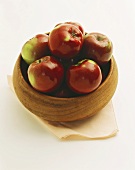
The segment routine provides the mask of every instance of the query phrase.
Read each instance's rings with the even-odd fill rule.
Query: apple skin
[[[67,85],[65,82],[64,82],[60,88],[52,95],[59,98],[66,98],[75,97],[76,95],[76,93],[71,90]]]
[[[84,29],[80,23],[76,22],[69,21],[69,22],[60,23],[55,26],[55,27],[62,24],[70,24],[75,26],[81,31],[84,36],[85,34],[85,33]]]
[[[48,35],[46,34],[37,34],[37,35],[28,41],[23,45],[21,53],[22,57],[27,64],[30,64],[36,60],[37,60],[45,56],[50,54],[48,43]]]
[[[74,65],[73,65],[68,69],[67,74],[67,83],[70,89],[79,94],[86,94],[91,92],[97,89],[101,83],[102,79],[102,75],[101,70],[98,64],[92,60],[87,59],[80,61],[78,64]]]
[[[100,33],[89,33],[84,36],[84,39],[82,51],[82,56],[86,56],[89,59],[93,60],[99,64],[100,65],[101,65],[108,62],[111,59],[113,51],[113,45],[109,38],[107,36]]]
[[[50,93],[56,90],[61,84],[63,80],[64,76],[64,69],[61,63],[54,58],[55,57],[49,56],[45,56],[38,60],[37,60],[29,65],[27,73],[28,73],[28,78],[30,83],[33,88],[41,92],[48,93]]]
[[[70,59],[75,57],[80,51],[82,47],[83,41],[83,36],[81,32],[76,26],[69,24],[62,24],[57,26],[50,32],[49,37],[49,46],[50,50],[53,55],[58,57],[62,59]]]

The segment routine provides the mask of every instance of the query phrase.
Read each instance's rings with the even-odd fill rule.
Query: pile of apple
[[[80,95],[90,93],[98,88],[105,78],[104,71],[112,56],[113,48],[112,42],[110,40],[107,36],[100,33],[95,32],[91,33],[85,33],[84,29],[79,23],[73,22],[64,22],[56,25],[50,32],[51,33],[38,34],[34,37],[25,43],[22,48],[21,55],[23,59],[28,66],[27,73],[28,79],[31,86],[35,89],[40,92],[58,97],[71,97],[76,95]]]

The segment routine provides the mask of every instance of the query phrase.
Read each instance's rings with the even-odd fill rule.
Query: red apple
[[[100,33],[89,33],[84,36],[84,40],[82,52],[82,56],[86,56],[86,57],[95,61],[99,64],[102,65],[102,64],[107,62],[111,59],[113,51],[113,45],[109,38],[107,36]]]
[[[62,59],[67,59],[74,58],[80,52],[83,42],[83,36],[81,32],[76,26],[69,24],[62,24],[57,26],[50,32],[49,37],[49,44],[50,50],[53,55],[58,57]]]
[[[29,65],[28,70],[28,78],[30,83],[33,88],[41,92],[50,93],[56,90],[61,84],[63,80],[64,75],[64,71],[63,67],[59,61],[57,61],[54,57],[50,56],[46,56],[38,60]]]
[[[79,94],[86,94],[91,92],[98,88],[102,80],[102,75],[101,70],[98,64],[92,60],[86,59],[84,60],[83,60],[77,64],[70,67],[67,72],[67,83],[70,88],[75,92]]]
[[[61,98],[68,98],[76,96],[76,93],[75,93],[69,88],[65,82],[64,82],[62,86],[53,94],[53,96]]]
[[[21,53],[22,57],[27,64],[30,64],[36,60],[43,57],[47,55],[49,55],[50,51],[49,53],[48,39],[48,35],[46,34],[37,34],[37,35],[28,41],[23,45]]]
[[[75,26],[81,31],[84,36],[85,34],[84,30],[81,24],[77,22],[73,22],[69,21],[71,22],[60,23],[55,26],[55,27],[62,24],[70,24]]]

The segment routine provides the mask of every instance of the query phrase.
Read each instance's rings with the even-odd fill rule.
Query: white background
[[[91,170],[135,170],[135,112],[134,110],[135,102],[134,98],[135,94],[135,13],[135,0],[115,0],[111,1],[107,0],[56,0],[0,0],[0,170]],[[98,31],[107,35],[112,41],[114,45],[114,54],[119,70],[119,83],[115,94],[112,98],[119,130],[119,133],[115,137],[104,140],[85,140],[61,141],[54,136],[30,115],[24,111],[14,94],[10,90],[7,83],[7,74],[11,74],[16,60],[25,41],[31,38],[36,34],[50,31],[57,23],[66,21],[75,21],[82,24],[86,32]]]

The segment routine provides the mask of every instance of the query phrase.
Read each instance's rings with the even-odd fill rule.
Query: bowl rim
[[[90,92],[90,93],[78,96],[68,97],[57,97],[49,95],[46,94],[38,91],[33,88],[25,79],[22,73],[21,66],[21,62],[23,59],[21,55],[22,54],[20,54],[17,60],[19,63],[18,63],[20,67],[19,68],[19,72],[20,70],[21,77],[23,80],[26,86],[35,93],[41,97],[47,97],[49,99],[57,100],[62,101],[66,101],[78,99],[87,98],[87,96],[91,95],[92,93],[100,91],[100,89],[104,87],[106,83],[111,76],[113,71],[114,62],[115,62],[114,56],[112,56],[109,62],[110,62],[110,69],[108,74],[104,81],[100,84],[98,88],[92,92]]]

